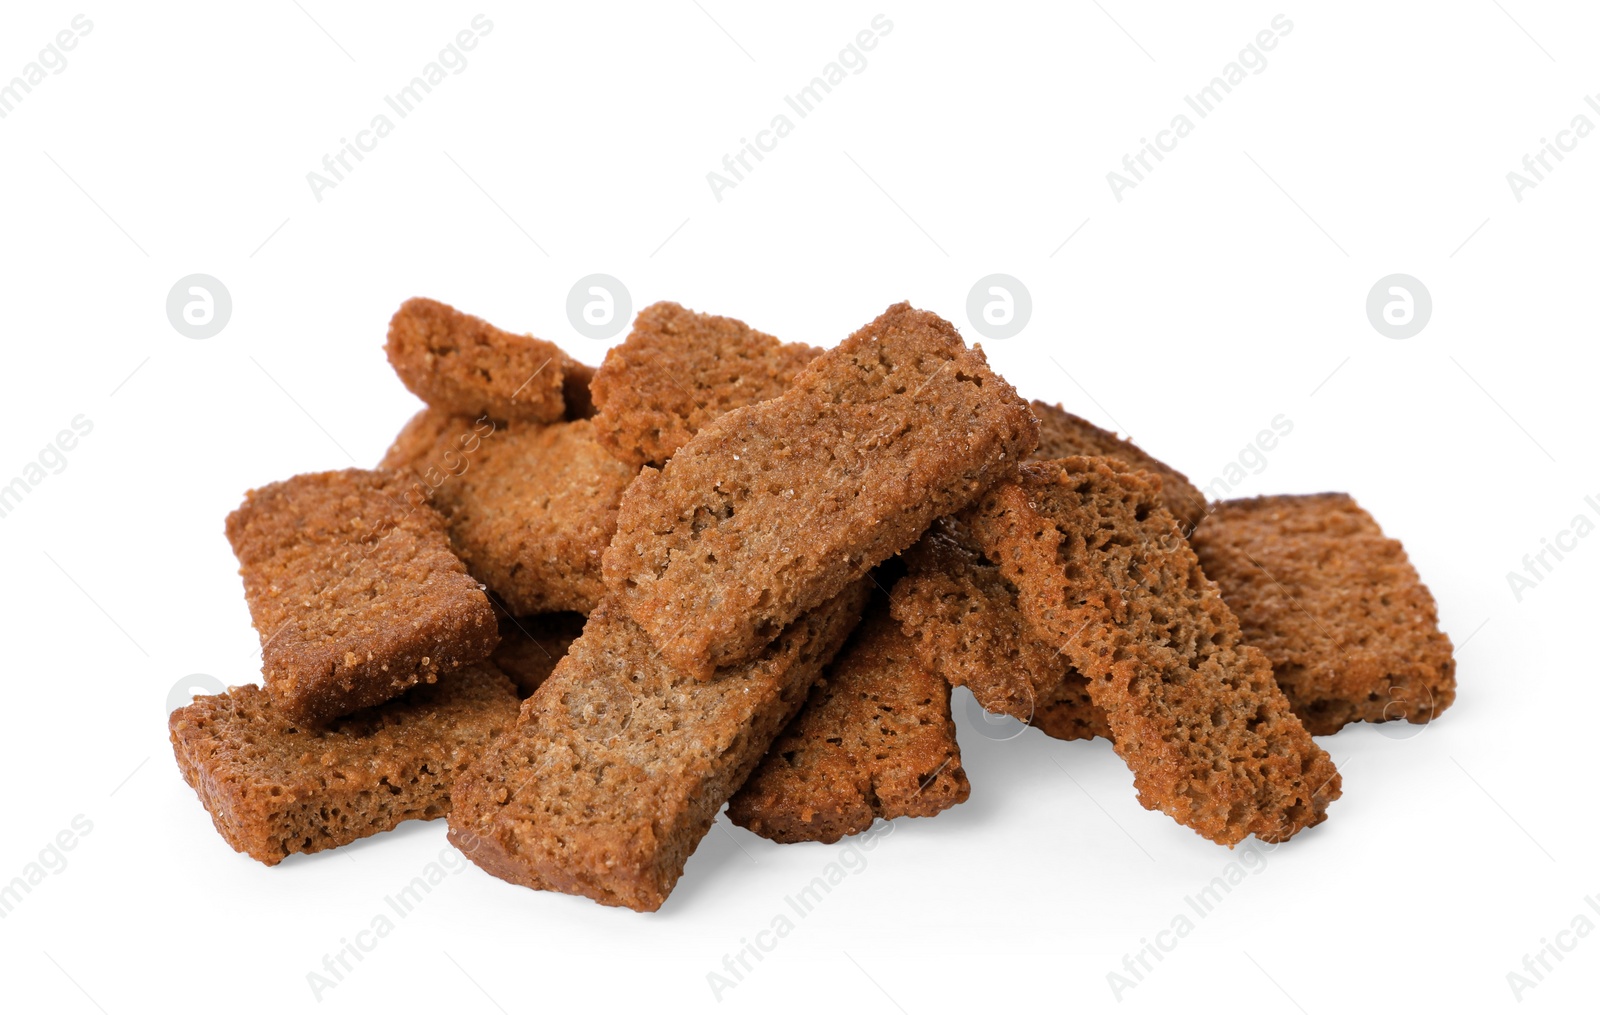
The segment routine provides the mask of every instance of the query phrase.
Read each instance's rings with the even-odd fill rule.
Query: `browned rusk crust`
[[[602,595],[601,558],[616,528],[619,501],[634,472],[603,451],[594,438],[592,421],[580,420],[547,424],[498,422],[490,419],[451,416],[430,408],[420,411],[401,432],[381,464],[414,476],[414,491],[426,497],[445,517],[453,546],[475,578],[483,582],[516,615],[564,611],[589,612]]]
[[[336,721],[322,730],[286,717],[267,693],[255,685],[236,686],[224,694],[200,697],[169,716],[169,734],[179,768],[211,816],[216,829],[232,847],[271,867],[292,853],[312,853],[393,828],[405,819],[436,819],[449,811],[451,784],[466,761],[515,724],[519,702],[510,681],[489,663],[442,675],[436,683],[417,687],[398,698]]]
[[[1061,406],[1034,400],[1030,406],[1041,422],[1040,444],[1031,457],[1035,460],[1053,460],[1076,456],[1096,456],[1114,458],[1133,468],[1159,478],[1163,503],[1182,525],[1185,536],[1193,532],[1207,514],[1208,506],[1206,498],[1182,473],[1145,452],[1134,443],[1064,410]]]
[[[832,597],[883,560],[912,544],[934,519],[967,505],[1034,448],[1039,423],[1010,385],[990,370],[980,348],[968,348],[950,323],[902,302],[812,362],[784,395],[724,414],[701,429],[660,471],[646,467],[624,494],[616,537],[603,557],[606,587],[670,662],[686,672],[701,674],[751,658],[794,618]]]
[[[817,841],[831,843],[867,829],[877,818],[930,817],[968,798],[970,787],[962,765],[950,708],[950,685],[923,666],[913,646],[879,600],[814,690],[802,711],[775,742],[755,772],[728,804],[731,821],[777,842]]]
[[[252,619],[262,642],[264,682],[280,711],[300,722],[320,723],[393,698],[414,685],[435,680],[438,674],[486,659],[498,641],[495,618],[486,596],[450,547],[443,519],[425,504],[410,500],[407,479],[389,471],[348,470],[302,475],[252,491],[226,521],[227,536],[238,559]]]
[[[801,343],[786,344],[735,319],[696,313],[669,301],[651,305],[640,312],[626,341],[608,351],[592,382],[597,438],[606,449],[630,466],[661,465],[707,423],[731,410],[783,394],[797,373],[823,351]]]
[[[1301,496],[1271,496],[1222,502],[1190,538],[1207,576],[1217,583],[1226,602],[1238,618],[1247,641],[1264,652],[1272,664],[1277,683],[1308,730],[1317,735],[1334,733],[1349,722],[1402,720],[1425,724],[1455,701],[1455,664],[1450,638],[1439,629],[1437,606],[1398,541],[1385,537],[1375,520],[1347,494],[1326,493]]]
[[[892,589],[890,610],[913,641],[923,664],[955,686],[967,686],[980,706],[991,713],[1008,715],[1033,725],[1052,737],[1069,740],[1111,736],[1103,712],[1089,700],[1084,679],[1049,637],[1035,630],[1017,608],[1017,591],[978,548],[966,526],[954,518],[938,519],[918,543],[902,555],[908,572]]]
[[[1266,841],[1281,841],[1325,819],[1327,805],[1340,794],[1340,778],[1327,754],[1310,737],[1274,681],[1268,659],[1245,642],[1239,625],[1161,501],[1158,484],[1145,474],[1130,472],[1112,458],[1070,458],[1022,465],[1018,479],[997,485],[968,513],[969,522],[984,551],[1019,590],[1019,606],[1036,628],[1049,633],[1087,680],[1090,696],[1107,714],[1116,750],[1132,770],[1142,804],[1165,812],[1213,841],[1233,846],[1251,833]]]
[[[603,904],[650,912],[660,907],[680,877],[688,857],[712,825],[721,806],[748,777],[858,621],[870,587],[864,579],[791,625],[756,659],[704,680],[673,668],[612,598],[602,602],[544,687],[525,702],[519,724],[469,767],[454,788],[450,838],[474,863],[498,878],[528,887],[586,896]]]
[[[557,345],[534,337],[506,332],[478,318],[431,299],[418,297],[406,301],[391,319],[386,347],[389,362],[405,386],[426,404],[452,414],[511,421],[552,422],[563,418],[565,413],[568,369],[581,376],[590,369],[570,359]],[[574,389],[575,399],[583,395]]]

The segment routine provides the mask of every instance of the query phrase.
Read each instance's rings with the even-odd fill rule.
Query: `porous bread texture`
[[[564,418],[568,420],[591,419],[597,413],[591,390],[591,385],[596,372],[596,368],[569,358],[564,361],[563,382]]]
[[[519,702],[511,682],[490,664],[478,664],[441,676],[437,683],[416,687],[401,697],[336,721],[323,730],[287,717],[265,691],[254,684],[231,688],[224,694],[199,697],[169,716],[169,734],[179,768],[211,816],[216,829],[233,848],[271,867],[292,853],[314,853],[393,828],[404,820],[440,818],[450,808],[450,787],[463,764],[515,723]]]
[[[1440,630],[1436,604],[1398,541],[1385,537],[1375,520],[1346,493],[1248,498],[1221,502],[1190,539],[1204,569],[1239,620],[1246,640],[1267,654],[1277,682],[1304,725],[1314,734],[1331,734],[1350,722],[1399,720],[1425,724],[1453,703],[1456,693],[1454,656],[1450,639]]]
[[[1133,772],[1142,805],[1159,809],[1213,841],[1233,846],[1251,833],[1265,841],[1281,841],[1325,819],[1328,803],[1340,794],[1340,778],[1327,754],[1313,742],[1274,681],[1267,657],[1244,641],[1238,622],[1204,572],[1151,479],[1109,458],[1078,458],[1023,464],[1016,479],[996,485],[966,516],[984,552],[1019,590],[1018,605],[1036,628],[1049,633],[1087,680],[1090,697],[1105,711],[1117,751]]]
[[[605,586],[669,661],[683,671],[703,675],[750,658],[799,615],[834,596],[879,562],[911,545],[934,519],[965,506],[1033,449],[1039,424],[1011,386],[990,370],[980,348],[968,348],[950,323],[901,302],[807,366],[782,396],[735,410],[708,423],[659,471],[647,467],[623,495],[617,535],[604,555]]]
[[[924,666],[882,602],[876,603],[795,718],[774,743],[755,772],[728,804],[731,821],[777,842],[817,841],[831,843],[869,828],[875,819],[932,816],[967,799],[971,789],[962,765],[950,708],[950,686]]]
[[[453,546],[473,576],[484,583],[516,615],[563,611],[590,612],[603,592],[601,556],[616,529],[619,501],[634,472],[601,449],[594,437],[592,421],[580,420],[548,424],[499,422],[481,417],[472,419],[425,408],[408,422],[380,464],[413,475],[416,487],[445,517]]]
[[[1117,459],[1130,467],[1153,475],[1158,479],[1163,503],[1181,523],[1185,536],[1192,532],[1207,515],[1208,505],[1206,498],[1182,473],[1144,451],[1131,441],[1064,410],[1061,406],[1034,400],[1030,406],[1041,422],[1039,445],[1031,457],[1035,460],[1054,460],[1077,456],[1097,456]]]
[[[1089,693],[1086,679],[1073,667],[1069,666],[1063,679],[1050,689],[1044,691],[1029,723],[1050,737],[1062,740],[1092,739],[1098,737],[1111,739],[1113,735],[1103,710],[1096,705]]]
[[[505,421],[554,422],[567,414],[567,392],[577,401],[573,415],[582,415],[582,386],[590,370],[567,356],[557,345],[531,336],[512,334],[436,300],[418,297],[406,300],[391,319],[386,346],[388,360],[405,386],[426,404],[451,414],[475,417],[482,415]],[[569,386],[568,372],[580,379]]]
[[[660,302],[641,310],[626,341],[608,351],[592,382],[597,438],[607,450],[632,467],[663,464],[705,424],[731,410],[777,396],[787,390],[796,373],[823,351],[803,343],[784,343],[735,319],[698,313],[671,302]]]
[[[977,703],[988,712],[1012,716],[1058,739],[1083,739],[1110,735],[1103,712],[1089,701],[1084,679],[1050,637],[1035,630],[1017,608],[1017,591],[993,563],[985,559],[964,523],[949,517],[936,521],[918,543],[902,554],[907,574],[893,586],[889,606],[925,666],[953,685],[968,687]]]
[[[417,683],[432,682],[439,673],[486,659],[498,640],[494,615],[486,596],[450,547],[443,519],[432,508],[411,499],[406,479],[388,471],[348,470],[301,475],[253,490],[227,519],[226,534],[238,559],[253,623],[262,642],[264,684],[284,714],[304,723],[323,722],[393,698]]]
[[[867,596],[864,580],[790,625],[758,658],[703,680],[672,667],[613,599],[603,600],[544,687],[525,702],[519,723],[468,768],[455,786],[449,839],[476,864],[498,878],[524,886],[585,896],[607,905],[650,911],[660,908],[681,875],[687,858],[711,827],[720,808],[749,775],[773,741],[802,705],[810,688],[858,621]]]
[[[515,682],[521,696],[525,698],[533,694],[548,678],[583,629],[585,617],[577,612],[560,612],[523,617],[501,616],[499,627],[501,641],[491,657],[492,661]]]

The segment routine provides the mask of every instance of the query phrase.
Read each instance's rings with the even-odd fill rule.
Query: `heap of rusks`
[[[550,342],[505,332],[433,300],[409,300],[390,322],[388,360],[426,407],[406,424],[377,468],[302,475],[251,491],[226,523],[263,651],[263,682],[196,699],[169,718],[178,766],[231,846],[266,864],[348,843],[414,818],[448,817],[450,840],[483,870],[512,883],[655,911],[719,814],[777,842],[836,841],[882,819],[933,815],[969,797],[950,711],[951,686],[966,686],[980,705],[1064,740],[1107,737],[1131,770],[1140,801],[1218,843],[1284,840],[1324,819],[1341,777],[1314,739],[1356,721],[1429,721],[1454,700],[1454,661],[1433,601],[1400,548],[1349,495],[1278,496],[1210,503],[1176,469],[1059,407],[1024,400],[946,320],[900,303],[827,352],[664,302],[647,308],[598,369],[579,364]]]

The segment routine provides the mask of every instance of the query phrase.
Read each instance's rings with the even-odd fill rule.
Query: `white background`
[[[1107,978],[1237,857],[1135,803],[1129,774],[1106,744],[987,738],[957,698],[971,801],[933,820],[904,821],[720,1003],[726,1010],[937,1011],[960,1009],[1347,1011],[1417,1002],[1453,1011],[1517,1007],[1506,975],[1571,924],[1600,886],[1593,850],[1594,608],[1600,538],[1588,537],[1518,602],[1505,577],[1600,497],[1594,450],[1594,231],[1600,138],[1586,138],[1519,203],[1505,176],[1586,108],[1600,17],[1574,3],[1230,5],[1225,13],[1106,0],[1037,5],[808,4],[760,13],[723,0],[561,10],[277,1],[252,5],[7,5],[0,34],[0,81],[20,71],[81,10],[94,28],[0,124],[0,273],[5,301],[0,484],[21,473],[78,413],[94,428],[0,525],[6,669],[0,883],[20,874],[80,814],[93,828],[0,924],[0,1006],[15,1011],[258,1010],[692,1010],[715,1005],[706,977],[847,846],[777,846],[718,820],[663,911],[648,916],[508,886],[470,867],[450,877],[317,1004],[306,977],[447,846],[441,821],[267,869],[227,848],[178,774],[165,735],[167,694],[187,673],[251,682],[260,658],[221,521],[247,488],[298,472],[374,463],[417,404],[388,371],[381,349],[387,318],[405,297],[426,293],[598,363],[608,343],[581,338],[565,316],[566,291],[591,271],[621,278],[638,308],[660,298],[739,318],[786,339],[830,345],[900,298],[944,314],[976,338],[964,307],[974,280],[1005,271],[1031,290],[1034,316],[1019,337],[985,344],[991,362],[1021,389],[1123,430],[1205,486],[1280,412],[1294,428],[1235,494],[1349,490],[1405,543],[1459,649],[1460,703],[1425,730],[1356,728],[1323,740],[1345,775],[1328,822],[1276,850],[1119,1002]],[[482,11],[494,25],[468,59],[319,203],[305,178]],[[705,177],[882,12],[894,26],[853,73],[720,203]],[[1105,178],[1281,12],[1293,31],[1143,182],[1116,201]],[[1385,339],[1366,320],[1367,290],[1393,271],[1416,275],[1433,294],[1433,319],[1416,338]],[[222,279],[235,304],[228,327],[207,341],[180,336],[163,310],[168,288],[194,271]],[[1525,1010],[1571,1010],[1600,990],[1600,939],[1565,937],[1576,948],[1521,1000]]]

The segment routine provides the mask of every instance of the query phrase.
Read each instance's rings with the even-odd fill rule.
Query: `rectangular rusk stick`
[[[1186,536],[1193,532],[1207,514],[1208,506],[1205,496],[1180,472],[1149,454],[1129,440],[1120,437],[1064,410],[1061,406],[1034,400],[1030,406],[1041,422],[1039,445],[1031,457],[1036,460],[1053,460],[1076,456],[1099,456],[1117,459],[1129,467],[1146,472],[1160,481],[1162,502],[1180,523]]]
[[[525,704],[519,724],[475,761],[454,787],[449,839],[486,872],[515,884],[585,896],[607,905],[650,911],[658,909],[681,876],[686,860],[712,825],[721,806],[746,779],[781,730],[797,712],[820,673],[858,621],[870,587],[862,580],[792,624],[756,659],[703,680],[676,670],[654,650],[645,634],[609,599],[602,602],[547,682]]]
[[[1452,704],[1456,694],[1455,665],[1450,638],[1439,629],[1437,606],[1398,541],[1386,537],[1372,516],[1345,493],[1254,497],[1222,502],[1190,538],[1204,568],[1239,619],[1246,638],[1272,661],[1276,680],[1305,726],[1314,734],[1331,734],[1352,721],[1382,722],[1399,719],[1424,725]]]
[[[729,803],[729,820],[777,842],[821,841],[827,843],[864,831],[877,819],[932,816],[967,799],[970,787],[962,765],[951,713],[949,684],[921,664],[913,645],[890,616],[885,603],[876,602],[796,718],[771,747],[760,766]]]
[[[406,387],[429,405],[448,413],[475,417],[486,414],[495,419],[552,422],[567,416],[582,417],[592,408],[586,387],[593,370],[570,359],[557,345],[531,336],[512,334],[438,301],[418,297],[406,301],[391,319],[386,349],[389,361]]]
[[[348,470],[301,475],[254,490],[226,521],[227,536],[240,563],[247,602],[262,644],[264,683],[281,713],[303,722],[320,723],[393,698],[417,684],[433,682],[439,673],[486,659],[498,641],[494,614],[485,593],[451,550],[443,519],[431,506],[412,502],[406,478],[386,471]]]
[[[823,351],[801,343],[786,344],[735,319],[692,312],[673,302],[653,304],[640,312],[626,341],[610,349],[592,381],[595,432],[602,447],[633,468],[664,463],[707,422],[733,409],[774,397],[786,391],[796,373]]]
[[[981,349],[969,349],[949,322],[901,303],[812,362],[780,397],[735,410],[708,423],[659,471],[647,467],[623,495],[617,532],[602,561],[606,587],[666,658],[686,672],[708,675],[716,668],[748,660],[799,615],[834,596],[878,563],[912,544],[933,519],[967,505],[1036,446],[1039,423],[1011,386],[989,369]]]
[[[601,556],[615,529],[619,500],[635,472],[600,448],[588,419],[547,424],[454,417],[434,409],[423,409],[406,424],[381,462],[381,467],[406,472],[446,521],[452,545],[470,571],[516,615],[563,611],[589,612],[602,596]]]
[[[451,785],[463,766],[499,734],[515,725],[519,702],[512,682],[492,665],[478,664],[447,674],[396,699],[333,722],[323,730],[290,719],[257,685],[236,686],[224,694],[200,697],[169,715],[170,738],[180,770],[212,817],[216,829],[232,847],[269,866],[294,853],[313,853],[391,829],[406,819],[434,819],[449,811]]]
[[[1271,665],[1259,650],[1245,643],[1241,629],[1160,499],[1159,484],[1106,458],[1071,458],[1023,465],[1018,478],[993,488],[967,515],[979,544],[1018,589],[1018,606],[1036,628],[1049,633],[1088,681],[1089,695],[1107,716],[1117,751],[1133,772],[1141,800],[1216,842],[1233,845],[1252,833],[1264,841],[1281,841],[1325,819],[1327,805],[1341,793],[1339,776],[1326,752],[1316,745],[1273,680]]]
[[[954,686],[967,686],[980,706],[990,713],[1008,715],[1032,725],[1054,738],[1069,740],[1111,736],[1103,711],[1089,700],[1085,680],[1049,636],[1034,629],[1017,607],[1017,590],[980,551],[967,527],[955,518],[938,519],[918,543],[902,555],[907,571],[891,590],[890,609],[927,667]]]

